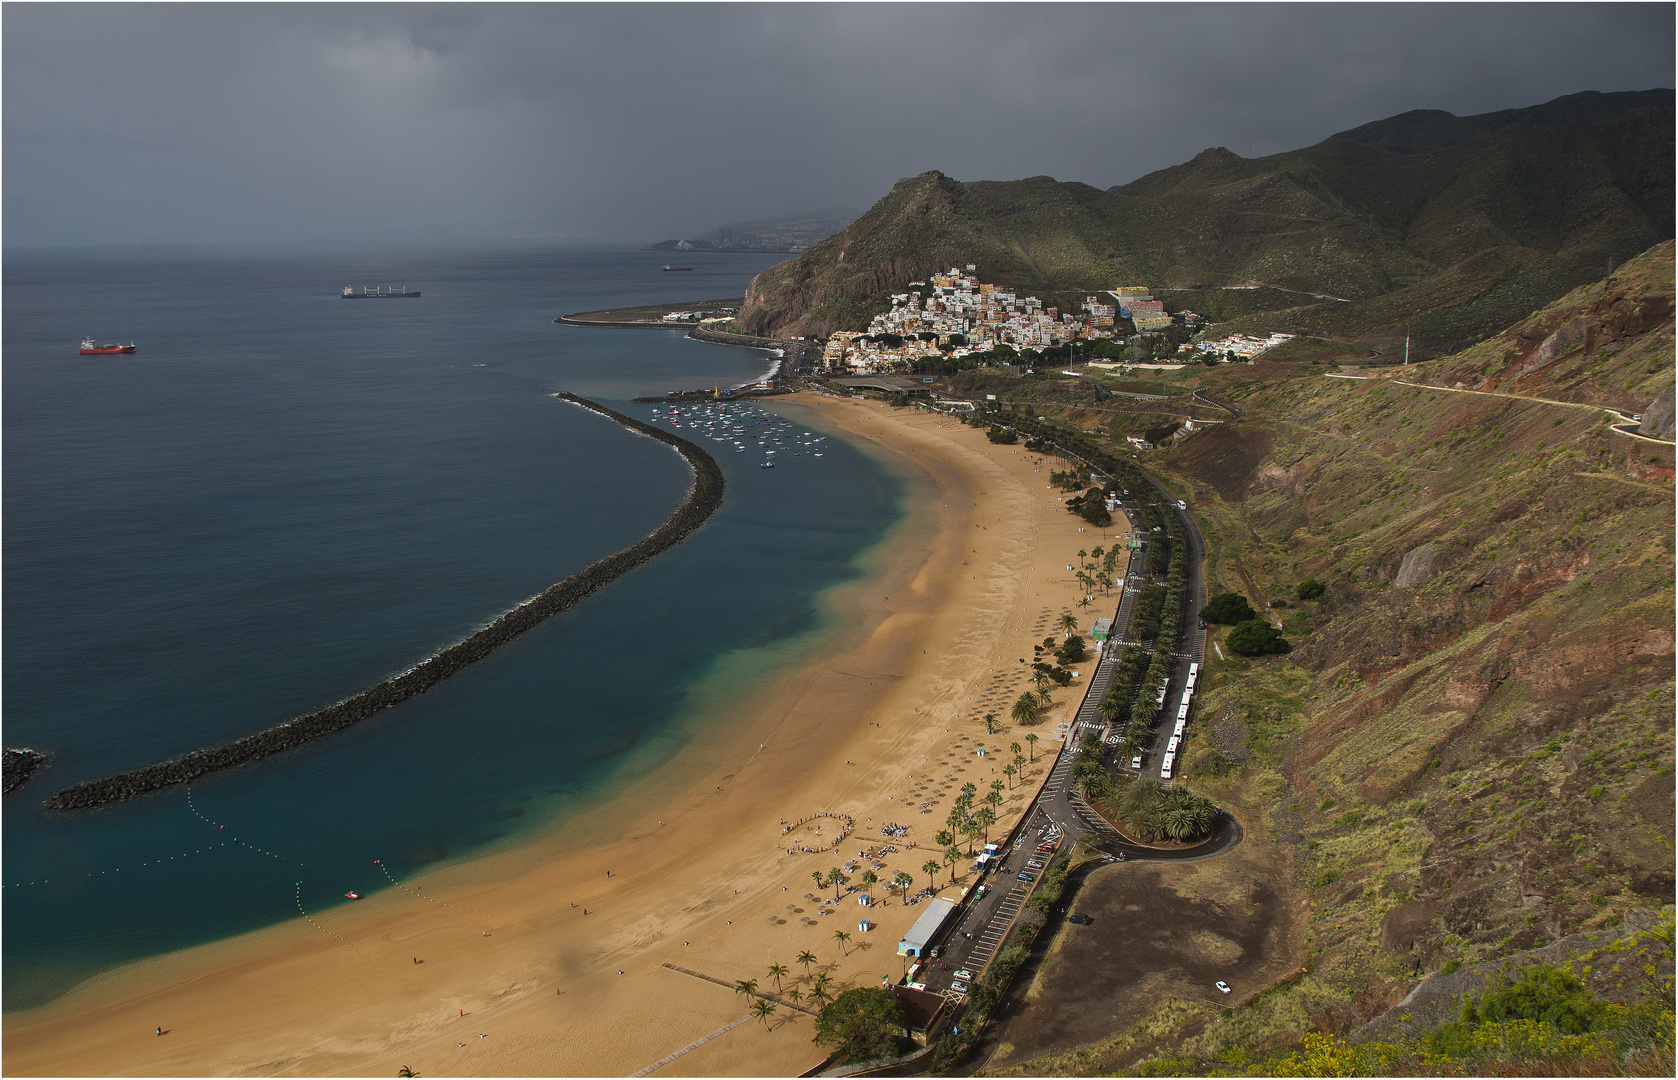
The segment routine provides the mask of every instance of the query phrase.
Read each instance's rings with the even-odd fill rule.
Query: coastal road
[[[1191,849],[1160,851],[1127,840],[1082,802],[1071,773],[1078,753],[1077,742],[1083,730],[1106,730],[1095,710],[1112,679],[1118,653],[1128,638],[1129,622],[1144,560],[1143,552],[1132,552],[1108,644],[1102,650],[1066,742],[1061,747],[1045,781],[1013,835],[981,880],[988,886],[984,898],[967,900],[953,913],[940,940],[944,954],[930,961],[916,976],[929,990],[959,1000],[964,996],[951,988],[955,970],[968,970],[978,977],[999,949],[1034,886],[1017,879],[1045,838],[1058,835],[1061,849],[1092,833],[1105,861],[1171,861],[1213,858],[1239,844],[1244,836],[1238,823],[1221,812],[1207,841]],[[1194,617],[1206,600],[1200,569],[1205,553],[1204,541],[1188,512],[1176,509],[1173,534],[1189,545],[1185,590],[1186,616],[1173,685],[1180,689],[1189,663],[1203,656],[1205,636]],[[1171,725],[1162,725],[1165,741],[1170,737]],[[1150,760],[1157,777],[1159,755]],[[1134,529],[1141,527],[1127,508]]]

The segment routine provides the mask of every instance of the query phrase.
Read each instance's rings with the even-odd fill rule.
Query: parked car
[[[1035,875],[1026,871],[1022,871],[1018,873],[1017,878],[1024,882],[1034,882],[1036,879]]]
[[[966,969],[958,969],[954,974],[954,979],[965,981],[971,981],[973,977],[972,973]]]
[[[1043,863],[1037,859],[1027,860],[1025,865],[1029,869],[1037,870],[1043,868]]]
[[[1080,925],[1090,925],[1093,921],[1088,915],[1080,913],[1073,913],[1067,916],[1069,922]]]
[[[952,981],[951,988],[952,990],[959,993],[964,993],[968,991],[969,985],[965,982],[960,980]]]
[[[1225,994],[1228,994],[1232,992],[1231,987],[1225,982],[1220,980],[1215,983],[1216,988],[1221,992]]]

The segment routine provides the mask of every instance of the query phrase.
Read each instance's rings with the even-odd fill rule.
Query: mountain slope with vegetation
[[[1239,658],[1214,627],[1195,718],[1182,753],[1184,785],[1235,811],[1253,838],[1291,852],[1291,874],[1265,884],[1295,897],[1309,929],[1293,978],[1251,994],[1230,1014],[1191,1000],[1162,1002],[1143,1024],[1101,1047],[1021,1066],[1035,1075],[1128,1069],[1147,1075],[1219,1073],[1349,1075],[1435,1071],[1452,1052],[1497,1071],[1593,1074],[1623,1052],[1615,1071],[1670,1076],[1674,821],[1674,447],[1626,437],[1598,406],[1670,398],[1673,379],[1673,249],[1667,242],[1485,342],[1450,357],[1366,379],[1314,376],[1273,364],[1228,365],[1191,376],[1242,414],[1138,459],[1188,502],[1208,541],[1210,591],[1240,593],[1283,626],[1295,649],[1285,657]],[[1523,1027],[1521,1054],[1505,1042],[1475,1043],[1475,1025],[1434,1036],[1412,1024],[1421,1004],[1395,1008],[1432,971],[1428,986],[1461,967],[1489,973],[1515,957],[1566,964],[1591,1010],[1626,1003],[1611,1024],[1569,1032]],[[1090,428],[1090,409],[1033,404],[1073,432]],[[1527,398],[1455,391],[1457,383],[1543,391]],[[1647,1004],[1663,1040],[1622,1027]],[[1403,1029],[1406,1039],[1366,1052],[1346,1048]],[[1581,320],[1598,328],[1588,350]]]
[[[1266,285],[1264,326],[1380,340],[1409,330],[1425,356],[1455,351],[1512,323],[1673,232],[1673,92],[1658,90],[1619,94],[1579,94],[1527,110],[1460,118],[1441,113],[1407,114],[1337,135],[1309,148],[1248,160],[1220,148],[1108,191],[1042,176],[1010,182],[959,182],[934,171],[903,180],[851,226],[754,279],[741,318],[753,332],[780,335],[862,329],[891,293],[951,265],[977,264],[984,279],[1051,294],[1138,284],[1173,292],[1175,303],[1223,309],[1230,292]]]

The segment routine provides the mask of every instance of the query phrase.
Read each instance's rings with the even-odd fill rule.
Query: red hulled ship
[[[131,353],[136,353],[136,345],[131,341],[128,345],[112,344],[97,345],[92,337],[83,338],[78,352],[83,355]]]

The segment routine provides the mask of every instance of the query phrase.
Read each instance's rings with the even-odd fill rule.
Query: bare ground
[[[1208,1010],[1236,1005],[1291,972],[1298,963],[1294,911],[1275,884],[1286,875],[1276,846],[1262,842],[1243,845],[1224,857],[1199,863],[1118,863],[1092,872],[1068,908],[1092,916],[1091,926],[1062,925],[1045,958],[1021,973],[1016,987],[1028,987],[1005,1006],[982,1052],[984,1072],[1060,1072],[1053,1062],[1040,1060],[1106,1039],[1139,1025],[1165,998]],[[1108,1052],[1079,1056],[1077,1072],[1106,1071],[1124,1064],[1148,1039],[1115,1041]],[[1220,978],[1235,990],[1227,997],[1214,988]]]

